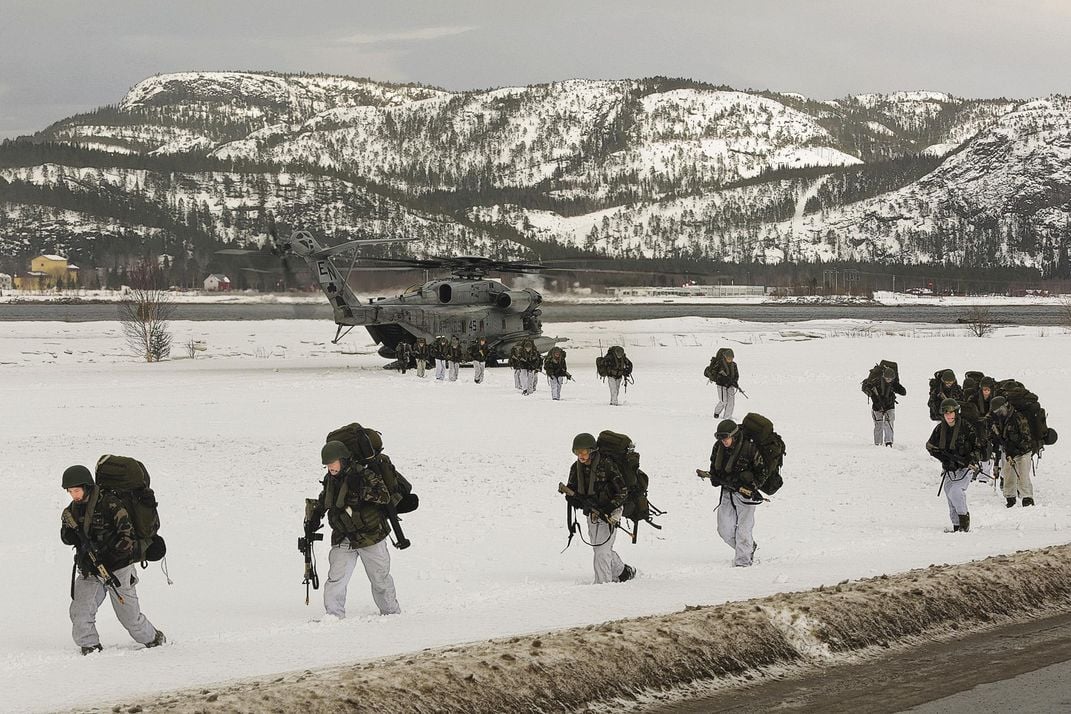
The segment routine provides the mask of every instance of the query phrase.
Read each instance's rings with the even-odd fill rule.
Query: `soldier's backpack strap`
[[[100,495],[100,487],[94,487],[91,492],[84,516],[83,529],[84,534],[88,537],[93,515]]]

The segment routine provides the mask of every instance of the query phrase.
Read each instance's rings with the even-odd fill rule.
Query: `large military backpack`
[[[1037,395],[1031,392],[1020,383],[1007,380],[1000,385],[1006,385],[1003,390],[998,389],[997,394],[1004,396],[1012,407],[1026,418],[1031,432],[1031,451],[1035,454],[1040,453],[1045,447],[1056,443],[1058,436],[1056,430],[1048,427],[1046,410],[1040,406]]]
[[[747,413],[740,424],[740,427],[746,437],[750,439],[756,446],[764,462],[766,478],[763,484],[759,487],[761,491],[769,495],[776,493],[783,485],[781,469],[786,448],[782,437],[774,431],[772,422],[768,418],[756,413]]]
[[[150,485],[149,475],[143,463],[133,458],[106,454],[100,457],[95,467],[95,481],[99,490],[109,492],[123,504],[133,526],[138,547],[138,559],[143,565],[148,561],[158,561],[166,555],[166,543],[159,535],[160,521],[156,497]],[[96,504],[92,496],[85,521],[87,525],[92,519],[92,511]]]
[[[599,451],[600,458],[607,458],[613,461],[623,476],[629,494],[623,506],[622,517],[633,521],[633,541],[640,521],[645,521],[658,529],[662,528],[653,522],[652,517],[663,514],[661,510],[651,505],[648,500],[649,477],[640,467],[640,455],[635,450],[635,445],[629,436],[608,430],[599,433],[596,441]]]
[[[899,385],[899,379],[898,366],[896,362],[883,359],[873,366],[868,373],[867,378],[862,381],[861,388],[863,392],[869,394],[871,389],[879,384],[883,378],[885,369],[890,368],[894,371],[893,386]]]
[[[383,453],[382,434],[374,429],[364,427],[358,423],[350,423],[328,433],[325,441],[338,441],[346,445],[356,461],[369,468],[381,476],[390,492],[397,513],[406,513],[416,510],[419,505],[419,497],[412,492],[412,485],[402,474],[398,473],[387,455]]]

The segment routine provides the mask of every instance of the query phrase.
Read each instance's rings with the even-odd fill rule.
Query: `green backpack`
[[[783,486],[783,480],[780,472],[786,450],[785,444],[781,436],[774,431],[772,423],[768,418],[756,413],[747,413],[739,426],[743,432],[757,447],[765,465],[766,478],[758,488],[769,496],[775,493]]]
[[[150,484],[150,478],[143,463],[133,458],[106,454],[97,461],[95,472],[95,481],[99,490],[109,492],[121,502],[128,514],[134,529],[138,546],[139,560],[143,563],[161,560],[166,555],[166,544],[158,534],[160,523],[157,500]],[[90,522],[96,499],[91,499],[87,513],[86,524]]]
[[[596,441],[601,458],[608,458],[614,462],[624,479],[628,492],[628,497],[623,506],[622,517],[633,521],[633,541],[635,541],[639,521],[645,521],[657,529],[662,527],[653,522],[652,517],[660,515],[664,512],[648,502],[649,477],[640,467],[640,455],[636,452],[634,443],[627,435],[607,430],[599,433]]]
[[[364,427],[358,423],[351,423],[329,432],[325,441],[339,441],[346,445],[356,460],[381,476],[390,492],[397,513],[406,513],[416,510],[419,505],[419,497],[413,491],[412,484],[401,474],[397,472],[388,456],[383,453],[382,434],[374,429]]]

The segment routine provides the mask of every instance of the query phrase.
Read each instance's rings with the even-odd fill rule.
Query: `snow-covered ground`
[[[979,369],[1000,378],[1015,376],[1040,394],[1054,428],[1062,429],[1071,387],[1066,359],[1071,337],[1056,328],[1001,328],[992,338],[976,339],[955,328],[888,324],[866,331],[857,320],[775,325],[683,317],[670,320],[549,325],[546,333],[566,337],[573,382],[565,385],[563,402],[552,403],[545,387],[527,399],[514,391],[509,370],[490,370],[484,385],[473,385],[468,370],[452,385],[386,371],[363,335],[335,348],[322,321],[176,322],[176,344],[204,338],[209,348],[201,357],[148,365],[127,358],[114,323],[6,323],[0,335],[0,398],[3,404],[0,552],[9,583],[0,613],[0,681],[6,711],[35,711],[111,702],[121,698],[247,676],[319,667],[453,643],[677,610],[905,569],[1066,542],[1071,531],[1071,485],[1067,484],[1068,451],[1062,441],[1045,452],[1036,479],[1037,508],[1008,510],[989,486],[970,489],[972,534],[946,535],[947,505],[937,494],[940,473],[921,447],[933,425],[926,417],[926,379],[938,368]],[[67,613],[71,552],[58,541],[62,469],[73,463],[91,463],[102,453],[130,454],[146,462],[160,501],[173,587],[154,566],[141,575],[144,612],[169,636],[170,646],[148,652],[131,642],[105,604],[98,619],[105,652],[82,659],[71,641]],[[327,430],[355,419],[379,429],[397,467],[415,483],[423,505],[403,521],[412,549],[391,552],[402,616],[378,617],[360,571],[351,583],[348,620],[323,623],[319,592],[306,608],[298,552],[303,500],[318,491],[319,447]],[[787,443],[785,488],[757,513],[758,564],[749,570],[731,568],[731,553],[714,532],[715,490],[693,475],[710,457],[714,393],[700,373],[717,346],[734,346],[749,399],[738,399],[738,417],[752,409],[770,416]],[[568,475],[572,435],[605,427],[633,435],[652,480],[650,500],[667,511],[661,532],[642,526],[638,545],[619,541],[618,550],[640,575],[627,585],[591,586],[590,549],[577,541],[565,552],[564,506],[555,486]],[[868,405],[857,383],[881,357],[898,361],[908,393],[897,412],[897,446],[873,447]],[[592,364],[601,347],[623,341],[636,365],[636,382],[619,408],[610,407]],[[326,550],[319,544],[320,574],[326,578]]]

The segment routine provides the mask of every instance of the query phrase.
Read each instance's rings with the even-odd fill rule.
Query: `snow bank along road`
[[[1018,377],[1041,396],[1053,426],[1068,435],[1066,405],[1071,402],[1070,336],[1053,328],[1001,328],[992,339],[966,337],[963,330],[889,324],[865,331],[853,320],[785,325],[681,317],[667,320],[558,325],[575,379],[563,388],[563,402],[551,402],[544,386],[530,398],[515,393],[508,370],[491,370],[482,386],[471,384],[471,369],[456,383],[437,383],[387,371],[358,330],[338,348],[327,342],[333,331],[325,321],[175,322],[175,360],[150,366],[124,354],[116,323],[7,323],[0,333],[0,471],[0,557],[11,579],[0,608],[0,685],[6,710],[23,712],[95,705],[229,680],[328,667],[493,638],[508,638],[729,602],[1067,542],[1071,527],[1070,450],[1063,440],[1045,452],[1034,481],[1038,507],[1006,509],[999,494],[974,485],[969,491],[972,533],[943,534],[948,518],[936,464],[921,447],[932,428],[925,407],[926,380],[938,368],[979,369],[998,377]],[[356,420],[381,430],[394,463],[416,484],[423,505],[404,522],[411,549],[391,552],[402,616],[379,617],[359,573],[351,584],[346,621],[322,623],[319,599],[305,607],[297,542],[305,499],[318,491],[320,445],[329,429]],[[71,551],[58,540],[58,518],[66,498],[58,483],[66,465],[93,462],[103,453],[133,454],[148,466],[160,503],[172,588],[154,566],[143,572],[139,590],[146,614],[168,634],[169,646],[146,651],[133,644],[106,606],[98,618],[105,651],[83,659],[72,644],[67,614]],[[735,569],[713,526],[716,491],[693,475],[710,458],[714,394],[700,372],[720,344],[734,347],[749,400],[737,398],[739,411],[756,410],[772,418],[787,444],[784,489],[757,512],[758,563],[751,569]],[[638,543],[617,548],[640,576],[623,585],[591,586],[591,550],[576,541],[565,553],[564,504],[555,487],[568,473],[573,435],[608,428],[632,435],[652,478],[651,500],[667,511],[661,532],[641,527]],[[869,407],[858,383],[880,357],[899,361],[908,393],[897,410],[897,447],[873,447]],[[593,358],[611,342],[623,342],[636,366],[636,380],[619,408],[608,407],[606,386],[594,376]],[[203,339],[209,349],[191,361],[180,347],[192,338]],[[317,549],[323,576],[327,550]]]
[[[296,711],[315,712],[355,711],[413,713],[440,711],[471,713],[540,712],[578,709],[590,702],[615,703],[606,710],[622,710],[621,700],[644,706],[672,696],[671,688],[680,687],[696,692],[746,678],[750,683],[808,665],[833,665],[903,643],[954,634],[961,637],[972,628],[1026,616],[1036,616],[1055,606],[1071,607],[1071,547],[1061,546],[955,566],[940,566],[813,590],[709,607],[694,607],[675,614],[608,622],[604,624],[441,649],[373,663],[236,683],[121,704],[117,711],[230,712]],[[870,711],[866,697],[848,707],[833,707],[837,711]],[[874,711],[898,711],[880,704]]]

